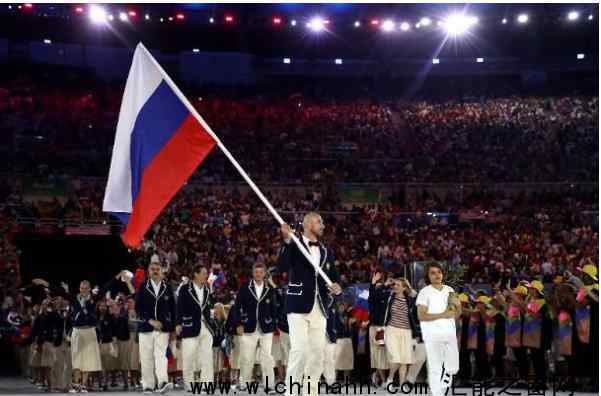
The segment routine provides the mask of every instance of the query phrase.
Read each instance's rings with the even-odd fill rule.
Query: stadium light
[[[297,21],[293,19],[291,22],[291,26],[296,26],[297,25]]]
[[[477,64],[478,63],[482,63],[484,62],[484,58],[480,57],[476,59]]]
[[[109,21],[113,21],[114,20],[114,16],[111,14],[110,13],[107,17],[107,18]]]
[[[214,18],[211,17],[209,20],[209,21],[212,25],[214,22]]]
[[[459,36],[467,32],[473,26],[478,23],[478,18],[473,16],[469,16],[462,14],[452,14],[444,20],[444,24],[443,25],[448,35]]]
[[[428,26],[432,23],[431,22],[430,18],[424,17],[420,19],[420,25],[423,26]]]
[[[380,23],[378,19],[372,19],[370,23],[372,24],[370,25],[376,26],[380,24],[378,23]]]
[[[342,65],[343,62],[342,59],[338,58],[336,59],[335,60],[335,64],[338,65]]]
[[[44,44],[50,44],[53,42],[49,39],[45,39],[43,40]]]
[[[323,31],[325,28],[325,24],[323,19],[319,17],[314,17],[308,22],[307,27],[314,32],[318,33],[319,32]]]
[[[289,64],[291,63],[291,59],[289,58],[283,58],[283,63],[285,64]]]
[[[96,24],[98,24],[106,22],[107,18],[106,11],[101,7],[94,5],[90,7],[90,9],[89,16],[91,21]]]
[[[180,13],[176,14],[176,19],[180,20],[184,20],[185,19],[185,15],[183,13]]]
[[[225,18],[225,22],[228,23],[233,23],[234,21],[234,20],[233,16],[229,15],[226,15]]]
[[[574,21],[578,20],[580,16],[579,12],[575,11],[570,11],[567,16],[567,19],[570,21]]]
[[[132,11],[134,10],[130,11],[129,10],[128,15],[132,17],[136,17],[137,15],[136,11]]]
[[[577,59],[580,60],[581,60],[585,58],[585,54],[581,53],[577,54]]]
[[[594,19],[594,17],[591,13],[588,17],[588,19],[589,21]]]
[[[354,23],[354,27],[357,28],[361,26],[361,25],[360,21],[355,21]]]
[[[124,12],[120,12],[119,15],[119,19],[122,21],[127,21],[128,19],[128,17],[126,13]]]
[[[391,32],[395,30],[395,25],[393,21],[391,20],[385,20],[382,24],[382,26],[381,27],[384,32]]]
[[[149,14],[145,14],[145,20],[150,20],[150,18]]]
[[[197,48],[193,48],[193,53],[198,53],[201,51]]]
[[[275,17],[272,19],[272,23],[275,25],[280,25],[282,21],[280,17]]]
[[[517,18],[518,23],[523,24],[527,23],[529,21],[529,17],[528,14],[519,14]]]
[[[79,14],[82,14],[84,11],[83,7],[79,6],[75,8],[75,12]]]
[[[433,64],[439,64],[440,62],[441,61],[437,58],[434,58],[432,61]]]
[[[403,31],[408,31],[410,28],[410,24],[407,22],[403,22],[402,24],[401,22],[400,29]]]
[[[507,23],[507,19],[505,18],[502,19],[502,24],[506,24]]]

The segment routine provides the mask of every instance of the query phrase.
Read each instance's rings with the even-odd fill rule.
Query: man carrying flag
[[[145,47],[141,43],[136,47],[122,102],[102,211],[115,215],[125,226],[122,238],[124,244],[130,247],[139,246],[146,232],[161,212],[209,153],[217,145],[281,226],[287,241],[293,241],[297,249],[289,246],[285,249],[288,253],[289,284],[288,297],[295,292],[290,290],[295,277],[311,279],[315,284],[306,286],[309,296],[305,295],[286,308],[288,312],[299,316],[297,325],[291,325],[291,341],[294,333],[298,335],[292,345],[290,360],[294,362],[294,368],[287,367],[297,382],[303,374],[303,354],[299,349],[302,343],[310,339],[309,334],[315,333],[322,346],[325,341],[325,314],[322,303],[330,298],[329,293],[341,294],[340,286],[332,282],[324,270],[333,270],[332,258],[327,259],[327,250],[322,246],[318,249],[300,241],[300,237],[292,233],[281,217],[227,149]],[[150,297],[156,296],[149,282],[141,285],[140,292]],[[312,372],[315,385],[321,374],[321,365],[317,364]],[[155,347],[163,347],[162,336],[152,340]],[[311,312],[317,319],[309,328],[307,317]],[[317,216],[308,216],[314,225],[309,228],[317,228]],[[165,331],[165,325],[158,329],[149,323],[155,331]],[[140,341],[141,360],[143,344],[141,328]],[[142,375],[144,378],[144,363],[142,363]],[[152,331],[146,325],[144,331]],[[306,262],[300,263],[303,256]],[[323,231],[323,224],[318,228]]]

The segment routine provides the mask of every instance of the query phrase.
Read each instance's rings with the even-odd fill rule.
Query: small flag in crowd
[[[216,143],[206,125],[146,48],[140,43],[136,48],[127,81],[120,111],[108,180],[102,209],[116,216],[126,227],[121,239],[130,247],[137,247],[155,219],[214,147]]]

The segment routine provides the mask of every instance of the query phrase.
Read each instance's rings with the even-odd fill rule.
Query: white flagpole
[[[217,145],[238,171],[243,178],[275,218],[280,225],[284,224],[284,221],[248,175],[218,137],[191,104],[152,55],[141,42],[137,46],[143,50],[152,62],[162,74],[166,82],[182,102],[210,136],[215,140]],[[301,244],[295,234],[291,233],[290,236],[306,259],[311,263],[316,271],[324,280],[329,287],[333,283],[309,253]]]

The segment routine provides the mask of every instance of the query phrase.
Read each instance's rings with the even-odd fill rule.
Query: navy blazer
[[[278,317],[277,306],[277,298],[272,288],[265,282],[261,296],[256,296],[253,282],[252,280],[242,285],[237,295],[234,306],[232,307],[233,315],[233,321],[234,331],[236,326],[243,325],[245,333],[251,333],[255,332],[258,325],[263,333],[270,333],[275,330]]]
[[[96,309],[94,297],[90,295],[90,297],[84,304],[84,306],[81,305],[78,299],[79,295],[76,295],[71,304],[71,321],[72,327],[95,327],[97,323]]]
[[[289,244],[284,244],[280,251],[278,262],[278,272],[288,272],[288,285],[286,307],[286,313],[295,313],[306,314],[310,313],[315,302],[316,283],[318,287],[318,299],[320,307],[326,319],[329,314],[328,308],[333,302],[334,298],[331,296],[325,281],[318,275],[313,266],[305,257],[294,242],[292,240]],[[321,259],[320,266],[332,282],[338,283],[339,279],[338,273],[335,268],[334,261],[334,255],[324,245],[320,243],[320,251]],[[302,246],[309,251],[307,246],[303,242],[302,235],[299,239]]]
[[[63,320],[60,315],[60,314],[55,311],[49,311],[42,314],[37,317],[39,329],[37,333],[37,343],[41,344],[45,342],[49,342],[58,347],[62,344],[63,338]]]
[[[116,328],[116,318],[112,314],[107,312],[104,316],[98,316],[97,333],[97,338],[99,343],[111,343],[116,336],[115,332]]]
[[[211,317],[211,310],[214,305],[213,297],[209,289],[205,284],[203,287],[204,294],[202,304],[201,303],[191,280],[180,288],[177,299],[177,324],[182,326],[181,338],[187,338],[196,337],[200,334],[203,318],[211,335],[215,338],[215,331]]]
[[[135,296],[135,307],[138,317],[141,321],[138,325],[138,332],[145,333],[154,331],[154,328],[149,324],[149,320],[156,320],[162,323],[162,327],[161,332],[171,332],[175,330],[176,312],[176,306],[174,294],[171,287],[162,279],[158,295],[155,295],[150,278],[142,283]]]
[[[375,284],[370,284],[370,288],[368,300],[370,323],[371,326],[384,326],[387,306],[387,298],[388,296],[384,293],[378,293],[386,288],[384,286],[381,282],[380,284],[373,285]]]

